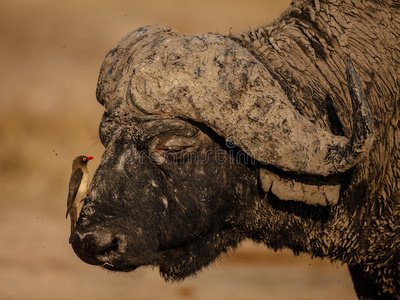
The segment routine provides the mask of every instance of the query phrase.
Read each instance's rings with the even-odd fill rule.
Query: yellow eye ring
[[[86,161],[88,159],[85,157],[83,157],[83,161]]]

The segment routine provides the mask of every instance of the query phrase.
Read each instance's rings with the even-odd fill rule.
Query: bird
[[[88,192],[89,180],[89,173],[87,167],[88,161],[94,158],[91,156],[84,156],[82,155],[77,157],[73,160],[72,167],[72,172],[69,183],[69,190],[67,204],[66,219],[70,214],[71,224],[71,232],[69,240],[70,245],[72,242],[73,238],[76,228],[76,222],[77,222],[82,200],[85,198]]]

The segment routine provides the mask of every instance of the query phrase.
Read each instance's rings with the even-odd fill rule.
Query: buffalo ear
[[[265,169],[261,169],[260,172],[261,188],[267,193],[271,192],[281,200],[286,200],[299,201],[310,205],[314,205],[318,204],[324,206],[332,206],[337,204],[340,194],[340,184],[334,179],[327,182],[321,182],[315,181],[308,183],[301,182],[291,179],[282,178],[275,174]]]

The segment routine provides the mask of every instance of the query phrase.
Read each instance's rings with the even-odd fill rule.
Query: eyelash
[[[166,148],[168,149],[160,149],[154,152],[158,152],[165,156],[169,156],[167,155],[171,154],[173,155],[181,153],[186,149],[184,148],[174,149],[170,149]]]
[[[182,163],[186,162],[187,158],[189,157],[190,151],[187,151],[188,147],[178,147],[180,148],[172,149],[162,149],[156,150],[151,153],[151,156],[157,160],[157,158],[161,156],[162,157],[166,160],[171,163]]]
[[[198,149],[199,145],[199,141],[197,137],[173,136],[168,136],[164,137],[160,136],[162,137],[157,137],[149,142],[146,147],[149,155],[157,164],[163,164],[164,162],[175,163],[184,163],[190,161]]]

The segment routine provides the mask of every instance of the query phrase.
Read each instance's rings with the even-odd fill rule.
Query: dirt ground
[[[155,269],[145,269],[126,274],[116,274],[83,263],[74,254],[68,242],[69,222],[65,218],[67,189],[72,159],[79,154],[93,155],[96,159],[88,166],[92,174],[100,160],[103,149],[98,140],[97,128],[103,109],[95,100],[95,88],[100,65],[107,51],[128,32],[140,26],[154,24],[169,26],[182,33],[238,32],[270,22],[288,6],[289,1],[246,0],[194,1],[190,0],[120,1],[71,0],[67,1],[14,0],[0,2],[0,242],[0,299],[71,299],[79,297],[86,299],[247,299],[356,299],[346,266],[335,265],[307,256],[295,257],[288,251],[275,253],[262,246],[245,243],[235,253],[231,253],[192,279],[176,284],[164,283]]]

